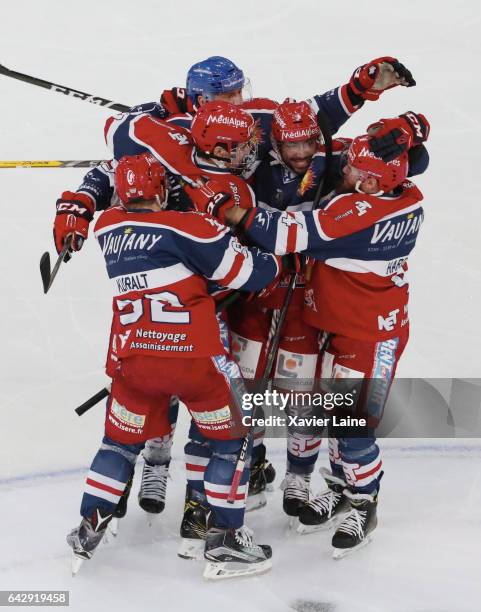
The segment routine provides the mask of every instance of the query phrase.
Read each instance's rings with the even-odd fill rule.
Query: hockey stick
[[[28,160],[24,161],[6,160],[0,160],[0,169],[23,168],[87,168],[94,167],[105,160],[44,160],[46,161],[38,160]]]
[[[281,333],[287,314],[292,295],[295,288],[296,280],[296,273],[291,275],[288,287],[278,319],[276,328],[270,343],[266,361],[266,365],[261,380],[261,389],[264,389],[267,385],[269,378],[279,346],[281,338]],[[245,467],[246,461],[248,457],[248,449],[253,436],[253,427],[250,427],[248,433],[244,438],[242,446],[239,453],[227,500],[228,503],[232,504],[236,501],[237,492]]]
[[[75,411],[80,417],[91,408],[98,403],[109,396],[110,392],[110,385],[103,388],[94,395],[87,400],[81,405],[76,408],[75,407]]]
[[[325,151],[326,155],[325,162],[325,171],[320,181],[314,197],[313,206],[313,210],[315,210],[319,204],[321,198],[326,192],[324,188],[326,185],[329,186],[329,174],[331,166],[332,154],[332,139],[331,130],[328,119],[323,112],[319,110],[317,114],[317,122],[324,140]]]
[[[292,274],[286,295],[280,313],[275,332],[270,343],[265,367],[263,375],[261,379],[261,389],[264,389],[267,385],[280,342],[282,330],[295,286],[296,274]],[[324,187],[326,183],[326,177],[329,173],[332,156],[332,138],[328,120],[326,116],[319,110],[317,114],[317,121],[324,140],[326,153],[325,170],[316,191],[313,203],[313,210],[317,208],[321,199],[324,194]],[[244,470],[247,457],[247,453],[253,434],[252,426],[245,437],[237,459],[236,466],[227,500],[228,503],[233,504],[235,500],[242,475]]]
[[[72,236],[68,236],[62,250],[59,254],[56,262],[52,271],[51,272],[50,255],[48,251],[42,254],[40,261],[40,271],[45,295],[50,288],[55,278],[62,263],[67,255],[72,243]]]
[[[110,385],[103,388],[87,400],[81,405],[74,409],[79,416],[81,416],[90,409],[109,395],[110,391]],[[216,312],[220,312],[240,297],[241,293],[236,291],[229,294],[218,303],[216,307]],[[47,253],[43,255],[49,255]]]
[[[34,77],[18,72],[11,70],[0,64],[0,74],[15,79],[34,85],[62,94],[72,97],[77,98],[90,103],[122,112],[129,110],[128,106],[100,97],[48,81]]]

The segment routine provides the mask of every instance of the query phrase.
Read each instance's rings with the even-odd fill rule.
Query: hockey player
[[[386,163],[372,152],[373,136],[355,138],[349,148],[341,185],[322,202],[322,210],[311,212],[282,213],[257,210],[245,212],[231,207],[229,201],[216,205],[214,201],[208,209],[230,223],[240,226],[247,239],[277,253],[302,252],[316,259],[312,277],[306,289],[305,321],[329,338],[321,358],[322,378],[356,377],[364,379],[362,395],[357,408],[364,414],[379,421],[397,365],[408,339],[409,320],[407,315],[408,285],[405,274],[409,254],[413,248],[423,217],[420,191],[411,183],[405,181],[408,171],[408,157],[405,152]],[[331,435],[330,459],[333,470],[328,479],[329,493],[322,503],[312,503],[310,511],[299,517],[307,523],[327,520],[347,506],[351,509],[335,532],[332,542],[336,557],[367,542],[377,523],[376,512],[382,464],[374,433],[372,429],[366,437],[339,437],[333,445],[335,436]],[[378,135],[377,142],[393,129],[387,120]],[[403,131],[402,137],[405,149],[414,143],[409,132]],[[404,124],[401,118],[393,123],[404,130]]]
[[[147,115],[138,117],[134,123],[132,131],[136,138],[140,139],[164,161],[172,174],[183,177],[185,181],[196,184],[192,177],[211,176],[226,189],[241,207],[252,207],[255,202],[253,192],[241,178],[231,173],[233,169],[240,171],[245,164],[245,160],[255,149],[254,121],[250,115],[230,104],[212,102],[204,106],[201,112],[197,114],[193,125],[192,132],[196,146],[194,150],[190,134],[182,129],[154,119]],[[185,512],[181,528],[183,543],[179,555],[189,557],[196,557],[196,544],[204,544],[206,516],[209,509],[207,505],[208,498],[205,493],[203,475],[212,452],[204,437],[198,433],[199,441],[194,434],[192,440],[186,448],[188,486]],[[193,456],[203,470],[190,469]]]
[[[266,210],[285,210],[291,212],[311,210],[319,182],[324,176],[326,169],[325,151],[320,142],[320,131],[315,114],[307,103],[285,100],[274,112],[272,124],[272,149],[268,159],[260,163],[253,177],[253,186],[259,206]],[[297,384],[299,391],[308,391],[308,381],[313,380],[317,369],[319,348],[317,330],[302,320],[305,278],[299,276],[290,305],[272,375],[279,387],[285,379],[287,389],[294,390]],[[266,348],[271,324],[283,302],[288,278],[268,297],[248,301],[240,300],[230,307],[233,347],[237,352],[236,357],[245,378],[261,377],[265,367]],[[298,430],[288,432],[287,473],[281,486],[284,490],[283,507],[288,516],[297,516],[300,509],[309,497],[310,477],[319,452],[321,438]],[[413,146],[408,150],[410,176],[425,171],[429,158],[423,143],[427,136],[428,127],[424,116],[407,113],[398,118],[384,121],[385,128],[382,140],[384,157],[393,151],[398,154],[403,151],[403,147],[392,142],[392,132],[398,129],[398,138],[405,132],[411,138]],[[350,139],[335,139],[333,143],[333,154],[329,175],[325,180],[331,183],[342,177],[340,161],[346,148],[350,144]],[[251,476],[251,489],[256,485]],[[262,437],[262,430],[256,433]]]
[[[187,407],[197,426],[213,450],[205,474],[205,491],[212,513],[212,524],[205,542],[206,578],[218,578],[257,573],[270,568],[271,547],[255,545],[251,533],[243,525],[248,468],[244,473],[238,493],[232,506],[227,500],[237,452],[242,444],[235,398],[243,389],[238,387],[241,376],[236,364],[229,360],[222,343],[213,300],[207,291],[207,278],[223,286],[252,291],[260,290],[272,282],[283,269],[280,257],[242,246],[226,227],[207,215],[164,210],[167,198],[164,168],[152,155],[145,155],[122,158],[116,170],[116,188],[123,205],[112,207],[101,215],[94,228],[114,290],[113,311],[108,367],[113,379],[105,423],[105,436],[88,474],[81,506],[82,523],[67,538],[75,556],[74,571],[82,560],[90,559],[102,538],[132,472],[135,460],[145,441],[152,435],[164,435],[170,431],[167,413],[170,396],[175,392]]]

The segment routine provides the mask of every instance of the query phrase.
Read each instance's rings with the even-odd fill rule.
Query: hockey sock
[[[244,518],[247,489],[250,470],[246,467],[243,472],[234,502],[229,504],[227,500],[229,494],[237,460],[237,456],[244,440],[211,440],[210,444],[212,451],[212,456],[207,466],[204,481],[206,497],[213,513],[214,526],[222,529],[239,528],[244,524]]]
[[[137,457],[144,444],[132,445],[124,445],[116,442],[105,436],[99,449],[94,458],[87,476],[80,511],[81,515],[89,519],[96,508],[100,508],[110,513],[114,512],[125,488],[133,472]]]
[[[289,433],[287,443],[287,471],[300,474],[310,474],[312,473],[319,454],[321,438],[315,436],[296,433]]]
[[[374,438],[339,438],[339,450],[342,460],[342,465],[345,479],[350,489],[354,492],[359,493],[374,494],[379,488],[379,482],[382,476],[382,461],[379,448]]]

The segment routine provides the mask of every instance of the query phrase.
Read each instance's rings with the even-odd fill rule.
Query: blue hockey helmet
[[[218,56],[212,56],[193,65],[188,71],[186,85],[187,94],[195,103],[197,95],[201,95],[211,99],[216,95],[233,91],[244,87],[246,81],[243,71],[239,68],[230,60],[224,57]]]

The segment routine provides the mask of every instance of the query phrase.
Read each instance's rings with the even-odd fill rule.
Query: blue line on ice
[[[389,446],[381,450],[384,455],[388,455],[392,452],[413,453],[425,454],[434,453],[455,453],[467,454],[476,453],[481,454],[481,445],[464,445],[462,444],[452,445],[440,443],[441,444],[428,444],[408,446]],[[28,473],[6,478],[0,478],[0,486],[6,486],[17,483],[26,482],[32,482],[38,480],[62,478],[68,476],[73,476],[86,473],[89,467],[87,466],[68,469]],[[285,449],[269,449],[269,456],[280,456],[285,454]],[[183,462],[183,455],[173,455],[173,461]],[[325,448],[320,452],[326,452]]]

